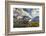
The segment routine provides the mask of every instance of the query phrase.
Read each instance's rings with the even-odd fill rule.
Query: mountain
[[[39,22],[39,16],[38,16],[34,18],[33,17],[32,21],[37,22]]]

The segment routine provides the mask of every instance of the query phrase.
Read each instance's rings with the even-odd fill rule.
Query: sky
[[[33,19],[34,18],[38,16],[39,16],[39,8],[18,8],[17,12],[18,11],[17,13],[20,13],[17,15],[21,14],[20,15],[26,16],[25,15]],[[15,10],[14,8],[15,12],[17,11]],[[14,12],[14,14],[15,14],[15,13]]]
[[[26,8],[25,12],[26,10],[28,14],[29,13],[31,17],[32,15],[32,18],[38,16],[39,16],[39,9],[38,8],[32,9],[34,8]]]

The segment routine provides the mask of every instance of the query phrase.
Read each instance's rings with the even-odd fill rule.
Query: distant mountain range
[[[39,16],[38,16],[34,18],[33,17],[32,21],[37,22],[39,22]]]

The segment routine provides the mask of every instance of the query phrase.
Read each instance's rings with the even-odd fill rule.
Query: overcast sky
[[[34,17],[39,16],[39,9],[38,8],[18,8],[21,11],[16,13],[18,13],[22,15],[26,15],[29,16],[30,18],[34,18]],[[14,10],[15,10],[15,9]],[[15,11],[16,12],[16,11]],[[25,12],[24,12],[25,11]],[[15,13],[14,14],[15,14]]]

